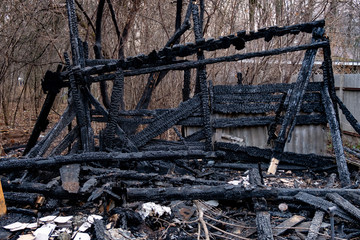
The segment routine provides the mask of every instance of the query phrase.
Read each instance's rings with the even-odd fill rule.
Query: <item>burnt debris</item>
[[[182,1],[178,0],[175,32],[162,49],[131,57],[124,58],[123,50],[119,52],[119,59],[103,59],[101,52],[101,21],[106,1],[100,1],[97,12],[95,53],[96,59],[88,59],[87,44],[81,41],[78,33],[74,0],[66,0],[70,33],[71,57],[65,52],[66,68],[59,67],[56,72],[47,71],[42,86],[47,96],[22,158],[4,158],[0,160],[1,181],[10,214],[33,215],[54,211],[69,212],[63,201],[82,202],[81,210],[101,205],[103,215],[112,214],[118,218],[112,226],[119,226],[138,231],[145,220],[135,210],[137,202],[166,202],[183,201],[180,210],[174,214],[188,221],[198,211],[199,234],[207,240],[210,236],[220,239],[219,235],[244,239],[255,234],[260,239],[270,239],[294,231],[294,227],[307,223],[307,237],[299,230],[306,239],[316,239],[320,231],[326,232],[323,222],[330,217],[351,224],[360,220],[358,178],[352,182],[344,150],[359,158],[359,151],[343,147],[339,125],[338,106],[359,134],[359,123],[335,94],[329,41],[324,32],[325,21],[319,21],[282,27],[275,26],[248,33],[243,31],[216,39],[204,39],[202,29],[204,10],[203,1],[198,5],[190,0],[183,22],[181,18]],[[290,84],[280,83],[257,85],[243,85],[242,73],[237,73],[238,85],[215,85],[208,79],[206,69],[208,65],[287,53],[298,51],[306,51],[296,82]],[[285,152],[285,147],[297,125],[328,125],[330,129],[335,157]],[[183,101],[176,108],[147,110],[154,90],[169,71],[183,71]],[[268,42],[276,37],[300,33],[311,34],[312,41],[307,44],[210,58],[205,58],[204,52],[235,47],[236,51],[246,48],[247,42],[262,39]],[[251,209],[229,214],[247,216],[248,212],[252,212],[252,229],[245,227],[239,232],[233,227],[225,230],[220,227],[228,222],[220,214],[200,206],[206,200],[217,200],[236,204],[240,201]],[[274,146],[266,149],[243,144],[242,139],[231,136],[223,136],[229,142],[213,141],[216,129],[249,127],[268,126],[268,143]],[[284,171],[311,175],[310,180],[337,171],[342,189],[332,186],[304,188],[298,183],[288,187]],[[132,110],[124,110],[124,83],[126,77],[149,74],[146,86],[136,108]],[[68,106],[55,126],[40,141],[39,134],[47,128],[47,118],[56,96],[62,88],[68,88],[70,94]],[[93,221],[92,234],[101,239],[109,239],[107,224],[113,220],[100,218]],[[322,73],[324,77],[322,82],[309,82],[317,54],[323,55]],[[179,44],[180,37],[192,27],[195,36],[194,43]],[[103,105],[91,93],[90,86],[100,81]],[[180,141],[157,139],[160,135],[170,128]],[[191,69],[196,69],[195,95],[190,97]],[[167,236],[184,234],[175,225],[168,225]],[[360,229],[348,229],[342,236],[356,236]],[[114,81],[110,99],[107,92],[106,81]],[[93,123],[105,123],[100,132],[94,132]],[[249,171],[241,174],[241,180],[232,182],[239,174],[239,170]],[[270,217],[276,215],[286,220],[280,223]],[[198,129],[191,134],[184,135],[186,128]],[[192,200],[198,200],[194,206],[185,205]],[[191,55],[196,55],[196,60],[186,60]],[[121,34],[113,17],[119,39]],[[56,138],[62,133],[66,134],[60,141]],[[151,223],[152,229],[160,229],[155,223]],[[109,0],[108,5],[113,15],[113,6]],[[35,211],[21,208],[24,204]],[[286,209],[277,209],[279,202]],[[270,184],[280,180],[281,184]],[[156,236],[148,232],[150,238]]]

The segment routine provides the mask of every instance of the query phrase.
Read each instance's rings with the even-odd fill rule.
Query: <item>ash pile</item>
[[[344,147],[339,126],[339,110],[343,113],[355,130],[360,134],[360,124],[336,95],[329,39],[325,35],[324,20],[283,27],[269,27],[250,32],[242,31],[215,39],[203,39],[202,30],[204,5],[190,2],[186,11],[185,20],[181,21],[181,9],[177,10],[176,31],[163,48],[152,52],[122,59],[101,59],[101,39],[95,44],[96,59],[88,59],[88,45],[79,38],[73,0],[66,0],[70,33],[71,57],[65,52],[66,66],[46,73],[42,86],[47,96],[22,158],[4,158],[0,159],[1,183],[4,194],[0,202],[2,213],[0,239],[258,239],[350,239],[360,236],[360,208],[360,195],[358,170],[360,154],[357,150]],[[299,51],[305,52],[296,81],[288,84],[284,83],[256,85],[243,85],[240,73],[237,85],[213,85],[207,76],[206,69],[208,65],[279,55]],[[297,126],[329,126],[334,156],[297,153],[285,150]],[[169,71],[183,71],[183,101],[176,108],[147,110],[154,89]],[[205,58],[204,53],[232,47],[239,51],[245,49],[248,42],[259,40],[270,42],[277,37],[301,34],[312,36],[308,44],[209,58]],[[149,74],[147,83],[137,109],[124,111],[124,78]],[[39,135],[47,127],[47,116],[61,88],[68,88],[70,93],[68,106],[55,126],[40,140]],[[243,138],[225,133],[224,128],[264,128],[268,129],[265,136],[270,148],[249,146]],[[113,86],[110,100],[105,93],[101,104],[91,93],[90,86],[99,82],[104,90],[107,81],[113,81]],[[323,82],[310,82],[316,55],[321,55]],[[194,30],[195,42],[179,45],[179,38],[190,29]],[[197,69],[194,95],[190,96],[191,69]],[[170,129],[177,140],[164,140],[157,137]],[[93,123],[103,123],[103,127],[97,134],[93,128]]]

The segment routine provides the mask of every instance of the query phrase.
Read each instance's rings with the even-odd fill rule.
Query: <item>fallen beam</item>
[[[318,236],[321,225],[323,221],[323,219],[325,212],[320,210],[316,211],[314,216],[311,222],[311,223],[308,234],[305,240],[316,240]]]
[[[207,158],[211,159],[216,158],[223,156],[223,152],[219,151],[215,152],[209,152],[198,150],[188,151],[158,151],[136,152],[127,153],[113,152],[109,153],[103,152],[89,152],[78,154],[74,154],[63,156],[56,156],[45,158],[41,157],[17,159],[18,158],[2,159],[0,162],[0,171],[6,171],[18,169],[43,168],[47,167],[58,166],[76,163],[87,163],[96,161],[100,162],[123,161],[143,161],[167,159],[198,159]]]
[[[344,198],[338,194],[336,193],[330,193],[325,196],[328,198],[338,205],[338,206],[344,210],[348,213],[355,217],[359,222],[360,220],[360,210]]]
[[[338,189],[334,188],[324,189],[320,189],[278,188],[272,188],[248,190],[241,186],[227,185],[221,185],[219,186],[199,186],[181,187],[159,188],[127,188],[127,196],[129,201],[160,201],[165,199],[168,200],[187,200],[196,199],[209,200],[213,199],[224,200],[231,200],[250,199],[254,197],[263,197],[267,199],[275,199],[281,197],[288,196],[292,197],[299,193],[305,193],[320,197],[324,197],[328,193],[337,193],[341,194],[352,193],[360,193],[360,189]]]
[[[310,193],[311,194],[304,192],[300,192],[294,196],[298,200],[308,204],[318,209],[319,210],[325,211],[329,211],[329,208],[337,205],[324,199],[319,197],[314,196]],[[352,218],[345,212],[342,210],[338,208],[335,211],[335,215],[336,215],[348,221],[353,222]]]

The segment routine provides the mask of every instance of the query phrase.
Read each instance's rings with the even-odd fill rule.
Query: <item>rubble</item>
[[[324,32],[324,20],[284,27],[271,27],[248,33],[243,31],[216,39],[203,39],[202,28],[203,6],[190,1],[185,19],[181,25],[181,14],[177,15],[176,31],[164,48],[150,53],[122,59],[101,59],[101,38],[97,32],[95,59],[89,59],[85,45],[78,36],[74,1],[67,0],[67,5],[72,55],[65,54],[66,68],[59,67],[56,72],[47,71],[43,83],[43,90],[48,94],[22,158],[0,158],[1,185],[4,191],[6,207],[0,197],[0,210],[6,212],[0,223],[0,239],[201,239],[283,239],[315,239],[319,236],[329,238],[332,234],[341,239],[359,236],[360,211],[359,207],[360,193],[358,177],[350,175],[359,170],[350,165],[344,150],[358,157],[359,153],[354,149],[343,148],[338,119],[338,105],[358,133],[360,125],[335,94],[329,41]],[[206,67],[211,64],[281,54],[296,51],[306,51],[296,82],[291,84],[237,85],[213,85],[206,77]],[[321,156],[313,154],[301,154],[283,151],[296,125],[324,125],[329,124],[335,156]],[[184,71],[183,101],[176,108],[147,110],[153,89],[169,71]],[[204,52],[233,47],[237,50],[246,48],[246,42],[261,39],[269,42],[276,37],[300,33],[312,35],[310,44],[205,59]],[[225,134],[219,138],[231,142],[213,141],[214,130],[230,127],[268,126],[268,140],[274,147],[266,149],[246,145],[242,138]],[[123,110],[123,88],[125,77],[151,73],[136,110]],[[56,125],[38,142],[39,134],[46,129],[48,115],[57,93],[66,86],[71,92],[69,104]],[[91,83],[113,81],[111,100],[103,106],[88,89]],[[317,52],[322,52],[324,82],[309,82]],[[195,42],[181,45],[178,40],[189,28],[192,15]],[[190,97],[190,70],[197,68],[195,96]],[[179,140],[163,140],[156,137],[172,128]],[[97,134],[92,128],[92,123],[105,122],[104,128]],[[77,125],[72,127],[59,142],[54,141],[76,119]],[[185,127],[198,127],[192,135],[184,136]],[[177,59],[197,54],[196,60]],[[221,114],[232,114],[239,117],[228,118]],[[182,8],[182,1],[178,0],[177,8]]]

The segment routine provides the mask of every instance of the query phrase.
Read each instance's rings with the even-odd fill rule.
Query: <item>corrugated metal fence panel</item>
[[[312,153],[320,155],[327,155],[327,142],[328,134],[326,129],[324,125],[304,125],[302,126],[295,126],[290,142],[287,142],[285,146],[285,151],[299,153],[308,154]]]
[[[292,138],[290,142],[285,144],[285,151],[293,152],[298,153],[308,154],[312,153],[320,155],[326,155],[327,149],[327,142],[328,134],[325,128],[325,125],[306,125],[302,126],[296,126],[292,134]],[[240,138],[244,140],[244,146],[254,146],[262,148],[269,148],[273,147],[267,144],[268,134],[268,128],[265,126],[255,126],[253,127],[225,128],[220,129],[216,129],[213,136],[213,141],[218,141],[229,142],[228,140],[221,138],[222,134],[231,135],[231,136]],[[190,135],[201,128],[195,127],[187,127],[185,131],[185,135]],[[211,118],[222,117],[235,117],[230,115],[214,114]],[[253,116],[259,116],[254,114]]]

